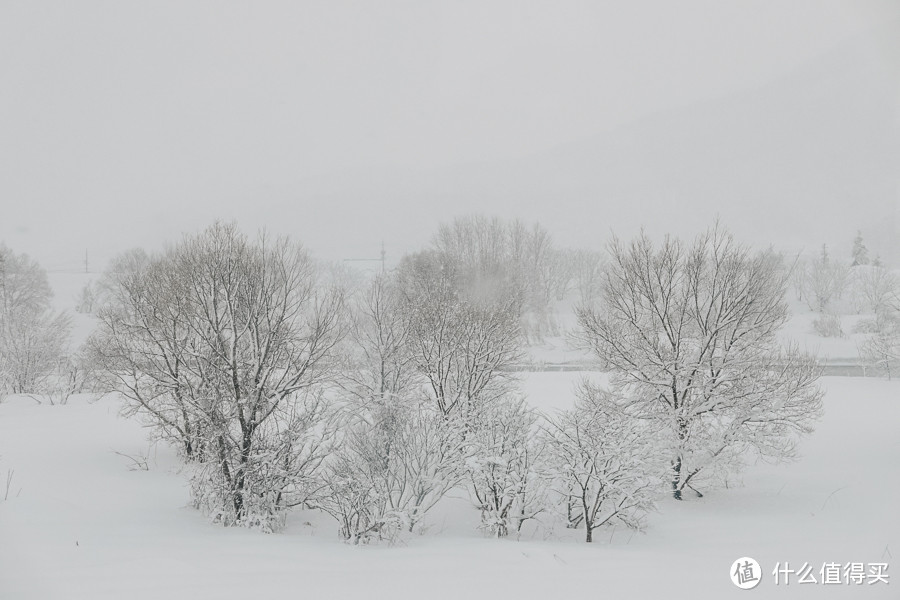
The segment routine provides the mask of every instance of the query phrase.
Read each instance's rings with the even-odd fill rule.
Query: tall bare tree
[[[501,281],[483,281],[472,287],[457,264],[438,252],[423,252],[405,258],[399,272],[403,309],[410,318],[408,343],[417,368],[426,381],[438,408],[445,415],[460,413],[467,416],[474,415],[479,406],[507,393],[511,375],[506,369],[520,358],[521,336],[519,318],[521,307],[521,298]]]
[[[345,362],[342,375],[338,380],[346,392],[355,399],[364,403],[385,401],[393,396],[406,396],[420,379],[409,344],[411,321],[411,314],[403,308],[400,290],[394,277],[387,274],[381,274],[374,278],[352,303],[353,313],[348,335],[345,341]]]

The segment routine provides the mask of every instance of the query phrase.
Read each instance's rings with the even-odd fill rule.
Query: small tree
[[[779,256],[770,251],[753,254],[718,228],[697,238],[690,248],[669,237],[658,249],[644,234],[627,246],[615,239],[610,248],[611,255],[602,302],[597,306],[581,306],[577,312],[581,342],[612,368],[616,394],[627,401],[629,412],[660,423],[669,434],[661,440],[668,446],[672,463],[671,493],[678,500],[687,486],[696,487],[698,474],[712,475],[719,467],[731,470],[750,450],[776,460],[790,458],[794,453],[794,434],[808,433],[821,410],[821,392],[815,384],[820,372],[813,359],[792,348],[781,348],[775,336],[788,318],[785,296],[788,279]]]
[[[618,522],[634,529],[642,529],[644,515],[654,507],[653,497],[660,486],[662,469],[659,450],[653,443],[653,431],[648,428],[648,424],[622,410],[608,392],[585,381],[578,387],[576,407],[553,419],[548,419],[545,431],[551,485],[561,497],[569,528],[584,526],[586,542],[592,542],[594,530],[613,522]]]
[[[483,529],[497,537],[505,537],[512,531],[519,533],[524,523],[534,518],[545,509],[546,482],[540,476],[542,444],[534,435],[538,416],[519,399],[508,398],[486,408],[479,420],[479,425],[470,441],[470,455],[467,466],[471,499],[481,513]]]

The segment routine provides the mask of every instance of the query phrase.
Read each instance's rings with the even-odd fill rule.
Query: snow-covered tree
[[[815,384],[820,372],[813,358],[792,348],[782,348],[775,335],[788,319],[786,300],[787,274],[778,255],[770,251],[753,253],[717,227],[689,245],[668,237],[659,248],[644,234],[627,244],[613,240],[602,301],[596,306],[581,306],[577,312],[581,342],[611,369],[615,393],[627,403],[628,412],[664,425],[668,434],[658,439],[669,451],[672,469],[671,486],[674,497],[680,500],[685,487],[696,488],[701,477],[714,475],[719,468],[733,469],[751,452],[777,461],[794,455],[796,434],[808,433],[821,410],[821,392]]]
[[[868,249],[865,246],[861,232],[858,231],[856,236],[854,239],[851,253],[852,259],[851,266],[869,265]]]
[[[277,526],[283,509],[306,501],[313,472],[326,454],[328,433],[320,424],[324,409],[318,386],[333,379],[334,352],[343,331],[343,295],[340,290],[318,287],[315,263],[301,247],[286,240],[271,241],[264,236],[252,242],[232,226],[217,224],[198,235],[191,236],[162,256],[135,258],[117,283],[115,302],[100,312],[102,325],[92,345],[118,391],[128,400],[130,410],[146,417],[159,436],[182,445],[186,454],[200,459],[192,486],[196,503],[222,522]]]
[[[255,513],[273,514],[303,499],[308,473],[293,472],[289,465],[285,470],[290,478],[265,476],[273,451],[284,464],[314,467],[319,452],[308,447],[307,439],[319,439],[313,428],[317,411],[309,405],[317,386],[333,378],[334,349],[343,334],[344,297],[340,290],[318,288],[316,268],[309,255],[298,245],[285,240],[270,241],[264,237],[253,243],[231,226],[216,225],[200,235],[187,240],[176,249],[174,268],[187,275],[190,327],[199,334],[200,359],[194,363],[198,375],[212,393],[203,406],[203,415],[216,465],[216,479],[202,479],[197,483],[220,483],[222,487],[212,490],[224,522],[240,522]]]
[[[546,506],[546,481],[540,476],[543,445],[535,435],[538,416],[520,399],[510,397],[502,400],[488,407],[480,414],[476,431],[468,440],[470,452],[467,464],[470,494],[474,504],[481,512],[483,529],[497,537],[505,537],[511,532],[520,532],[523,524],[543,511]]]
[[[58,365],[64,360],[71,327],[70,319],[66,314],[53,311],[50,304],[52,293],[44,270],[25,254],[18,254],[0,244],[0,392],[31,393],[43,391],[48,386],[54,386]]]
[[[574,528],[584,526],[586,541],[591,543],[594,530],[611,523],[621,523],[633,529],[642,529],[645,514],[654,507],[654,498],[662,483],[664,458],[655,444],[655,423],[643,420],[623,410],[609,392],[585,381],[578,388],[575,408],[548,420],[544,429],[546,441],[548,471],[544,475],[560,497],[568,526]]]

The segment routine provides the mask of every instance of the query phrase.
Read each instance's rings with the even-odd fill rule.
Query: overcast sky
[[[153,246],[201,226],[213,218],[249,214],[247,194],[288,193],[307,178],[346,173],[360,167],[433,169],[456,163],[523,156],[614,128],[644,116],[756,88],[827,52],[849,39],[867,35],[886,63],[900,68],[895,40],[876,29],[900,17],[899,3],[888,0],[824,0],[601,2],[452,1],[294,2],[1,2],[0,13],[0,240],[19,251],[29,252],[50,268],[74,264],[87,247],[101,259],[133,245]],[[316,238],[313,251],[339,258],[353,227]],[[268,214],[247,223],[284,230],[283,215]],[[316,205],[308,206],[301,219],[314,224]],[[357,199],[344,200],[350,221]]]

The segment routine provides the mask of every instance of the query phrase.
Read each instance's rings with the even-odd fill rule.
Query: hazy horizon
[[[152,250],[219,219],[236,221],[250,233],[260,227],[294,236],[326,260],[378,254],[382,239],[393,258],[426,242],[441,221],[473,211],[544,223],[561,245],[596,245],[585,224],[607,233],[612,225],[625,237],[638,225],[681,233],[659,192],[671,183],[646,183],[647,206],[616,221],[614,197],[587,204],[577,195],[596,193],[596,174],[588,159],[577,169],[542,168],[556,152],[588,140],[630,135],[658,117],[674,122],[717,106],[740,103],[849,46],[862,49],[871,102],[861,103],[842,131],[824,138],[836,151],[849,144],[895,153],[900,109],[898,89],[900,8],[891,2],[776,2],[733,4],[688,2],[520,4],[512,2],[432,3],[340,3],[188,4],[31,3],[0,7],[0,72],[6,84],[0,94],[2,147],[0,239],[14,250],[30,254],[50,269],[79,267],[87,250],[96,269],[116,253],[138,245]],[[848,246],[858,228],[880,239],[897,233],[900,178],[894,169],[894,230],[890,230],[889,166],[874,189],[864,188],[871,175],[848,168],[836,185],[853,186],[856,177],[881,212],[858,224],[812,198],[798,197],[791,210],[822,219],[822,235],[835,235],[838,225],[847,224],[843,239],[821,241]],[[811,247],[749,220],[735,205],[749,200],[742,190],[713,213],[699,214],[695,230],[720,217],[744,242]],[[789,167],[782,173],[760,173],[770,190],[788,191],[796,186]],[[766,160],[778,137],[739,156],[742,163]],[[818,123],[842,118],[844,107],[824,99]],[[632,179],[611,173],[602,184],[640,194]],[[784,130],[785,144],[793,148],[811,132]],[[507,164],[516,164],[507,180],[495,174]],[[509,182],[540,191],[527,198]],[[714,200],[702,198],[684,211],[699,210]],[[721,187],[729,186],[728,173],[719,176]]]

